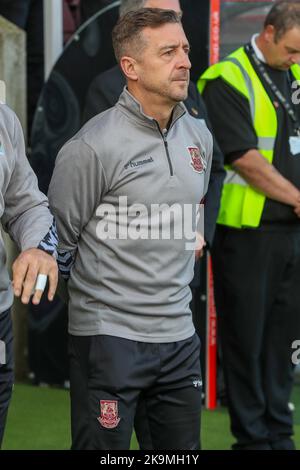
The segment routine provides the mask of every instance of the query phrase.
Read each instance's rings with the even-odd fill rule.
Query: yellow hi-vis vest
[[[271,164],[273,160],[275,142],[278,124],[275,108],[250,61],[242,46],[223,60],[207,69],[198,81],[198,89],[202,93],[208,81],[221,78],[248,99],[252,120],[258,139],[258,150]],[[261,219],[265,202],[266,196],[252,187],[230,166],[226,166],[227,173],[222,193],[220,209],[217,222],[221,224],[237,228],[250,227],[258,227]],[[300,80],[300,69],[299,65],[292,65],[291,70],[296,80]]]

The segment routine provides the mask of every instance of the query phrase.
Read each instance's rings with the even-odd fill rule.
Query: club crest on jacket
[[[206,168],[206,164],[204,159],[199,148],[194,146],[189,146],[188,149],[191,159],[191,160],[190,164],[194,171],[198,173],[203,173],[203,172]]]

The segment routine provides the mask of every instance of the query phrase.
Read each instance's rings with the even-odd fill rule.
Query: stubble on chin
[[[181,88],[183,89],[176,91],[174,91],[170,94],[172,98],[175,102],[180,102],[186,100],[186,99],[188,95],[188,84],[185,84],[187,85]]]

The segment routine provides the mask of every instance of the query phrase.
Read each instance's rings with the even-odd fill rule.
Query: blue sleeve
[[[38,248],[46,252],[51,255],[54,255],[56,259],[57,257],[57,253],[58,239],[56,227],[54,218],[53,217],[53,222],[44,238],[42,239],[37,248]]]
[[[64,280],[68,280],[70,276],[70,272],[75,260],[75,251],[63,251],[57,249],[58,243],[58,238],[55,221],[53,218],[53,222],[48,232],[39,245],[38,248],[46,252],[51,255],[54,255],[57,260],[58,265],[60,273]]]
[[[75,251],[63,251],[59,250],[58,253],[57,261],[59,270],[62,277],[66,282],[69,279],[70,275],[71,269],[75,261]]]

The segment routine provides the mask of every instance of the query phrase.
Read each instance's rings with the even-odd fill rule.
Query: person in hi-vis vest
[[[251,38],[249,43],[235,51],[219,63],[212,66],[199,78],[198,86],[205,99],[215,135],[224,154],[227,173],[223,190],[213,253],[217,308],[222,346],[232,432],[237,441],[232,447],[239,449],[293,449],[293,419],[289,404],[293,383],[292,344],[300,335],[300,125],[299,92],[297,82],[300,78],[300,2],[275,2],[265,20],[263,30]]]

